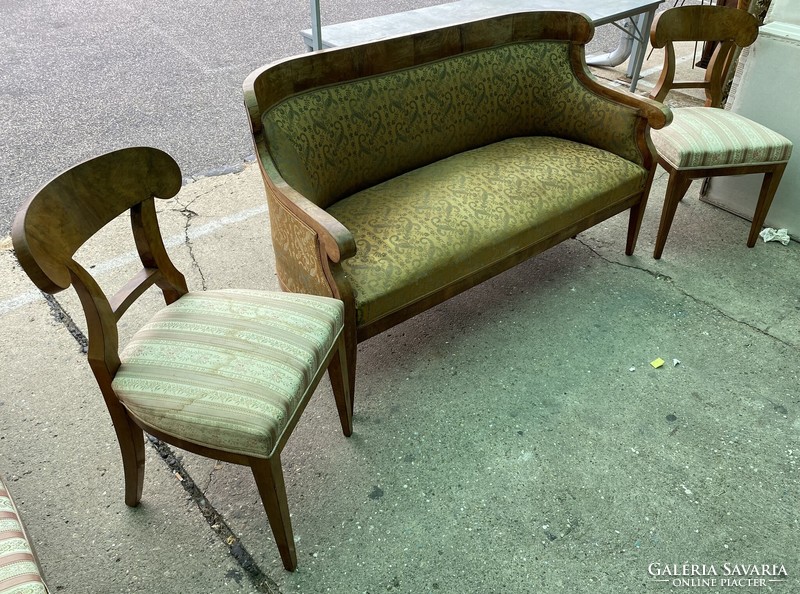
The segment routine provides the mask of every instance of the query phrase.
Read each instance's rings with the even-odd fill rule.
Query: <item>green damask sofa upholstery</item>
[[[672,116],[663,105],[602,85],[586,70],[584,48],[594,31],[586,17],[570,12],[533,12],[498,17],[361,45],[316,52],[278,62],[251,73],[243,87],[257,154],[266,187],[278,277],[284,290],[337,297],[344,301],[351,383],[355,380],[356,342],[366,339],[614,215],[631,209],[626,254],[633,252],[655,166],[647,127],[661,128]]]

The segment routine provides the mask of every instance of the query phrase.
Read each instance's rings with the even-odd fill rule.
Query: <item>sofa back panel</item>
[[[544,135],[564,138],[619,152],[619,146],[628,146],[626,158],[637,163],[642,162],[632,138],[618,136],[631,133],[637,110],[610,104],[587,89],[573,73],[570,57],[571,43],[563,41],[520,42],[478,50],[417,66],[313,89],[288,97],[267,110],[261,118],[268,151],[283,179],[323,209],[351,194],[417,168],[461,152],[512,137]]]

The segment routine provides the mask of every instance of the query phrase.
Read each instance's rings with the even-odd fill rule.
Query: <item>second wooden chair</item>
[[[667,10],[657,16],[651,30],[651,42],[654,48],[665,47],[665,62],[660,78],[650,97],[663,102],[670,89],[705,88],[706,106],[673,108],[673,122],[664,128],[651,130],[651,137],[657,151],[659,164],[669,172],[669,179],[654,252],[654,258],[660,259],[678,205],[694,179],[721,176],[749,174],[765,174],[747,243],[750,248],[754,246],[792,151],[792,142],[770,129],[745,117],[721,108],[723,84],[727,77],[735,49],[752,45],[758,34],[758,19],[744,10],[719,6],[683,6]],[[710,61],[703,81],[675,81],[676,64],[674,43],[681,41],[713,41],[718,43]]]

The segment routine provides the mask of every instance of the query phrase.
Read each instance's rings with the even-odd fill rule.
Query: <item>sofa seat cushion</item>
[[[347,197],[326,209],[352,232],[357,246],[357,254],[341,264],[354,289],[359,326],[371,323],[534,244],[643,190],[647,174],[643,168],[614,154],[590,146],[553,137],[516,137],[461,153],[407,173]]]
[[[341,301],[308,295],[244,290],[222,290],[187,294],[155,315],[131,340],[121,354],[122,363],[112,383],[114,391],[133,416],[153,428],[199,445],[260,458],[270,456],[293,415],[304,402],[305,395],[343,328],[343,305]]]
[[[790,140],[766,127],[745,117],[723,109],[703,107],[688,107],[673,109],[673,122],[664,128],[651,130],[651,137],[659,155],[677,169],[721,167],[740,165],[756,165],[788,161],[792,151],[792,144]]]

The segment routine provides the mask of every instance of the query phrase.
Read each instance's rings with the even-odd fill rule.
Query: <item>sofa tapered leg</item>
[[[349,385],[349,393],[351,404],[351,412],[354,411],[355,379],[356,375],[357,347],[358,343],[357,328],[357,312],[354,304],[348,306],[348,300],[345,300],[345,306],[344,327],[342,333],[344,341],[347,372],[347,378]]]
[[[629,256],[633,255],[641,226],[652,185],[654,174],[654,168],[651,168],[648,174],[646,182],[642,190],[641,198],[638,203],[631,207],[630,212],[625,254]]]
[[[645,209],[646,201],[644,198],[642,201],[630,208],[630,210],[628,230],[625,254],[629,256],[633,255],[638,238],[638,234],[640,229]]]

